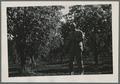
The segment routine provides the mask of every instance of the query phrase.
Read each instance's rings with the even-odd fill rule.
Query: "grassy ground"
[[[19,69],[19,67],[14,67],[16,66],[12,67],[9,67],[9,75],[10,77],[15,76],[47,76],[62,75],[70,75],[69,70],[68,64],[55,64],[57,65],[53,64],[46,64],[48,65],[44,65],[40,66],[42,65],[35,67],[37,68],[34,68],[33,72],[32,72],[21,74],[18,72],[17,73],[17,69]],[[103,64],[105,65],[102,64],[98,64],[100,65],[84,65],[84,72],[81,74],[88,75],[103,74],[112,74],[112,67],[111,66],[106,64],[107,65]],[[74,70],[78,70],[77,65],[74,65]],[[74,75],[80,75],[80,73],[76,72],[75,71]]]

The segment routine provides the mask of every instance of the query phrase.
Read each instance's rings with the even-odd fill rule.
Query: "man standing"
[[[66,50],[64,51],[68,51],[66,53],[69,58],[69,64],[70,74],[74,74],[75,70],[76,71],[81,74],[83,69],[82,57],[83,45],[83,32],[81,30],[77,29],[76,30],[75,24],[71,24],[75,26],[74,27],[72,26],[70,31],[67,36],[65,43]],[[75,68],[74,70],[74,66],[75,62],[78,67],[77,70]]]

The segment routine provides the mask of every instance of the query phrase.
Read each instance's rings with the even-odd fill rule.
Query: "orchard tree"
[[[56,30],[56,26],[57,28],[59,21],[60,23],[61,13],[62,12],[58,11],[65,7],[59,6],[43,6],[39,7],[11,7],[7,8],[7,23],[9,37],[7,38],[12,38],[11,40],[15,45],[15,49],[17,50],[18,58],[20,58],[20,61],[22,72],[26,71],[26,68],[27,64],[36,64],[35,61],[38,58],[45,57],[49,53],[50,47],[47,45],[51,42],[48,41],[52,41],[49,39],[54,37],[50,37],[51,31],[50,33],[50,29]],[[8,46],[12,46],[14,45],[10,45]],[[9,50],[10,52],[10,49]],[[14,54],[14,51],[13,52]]]
[[[111,60],[112,54],[112,25],[111,16],[112,18],[111,6],[110,4],[107,4],[103,5],[78,5],[72,6],[71,5],[69,14],[66,15],[66,17],[69,16],[73,16],[74,19],[70,22],[76,24],[76,28],[80,29],[81,30],[85,33],[84,46],[84,52],[83,54],[89,58],[90,58],[90,53],[92,53],[92,58],[94,58],[95,64],[98,64],[98,60],[99,60],[98,56],[102,55],[105,56],[109,56],[110,60]],[[64,28],[62,32],[63,37],[65,38],[67,35],[67,34],[70,30],[67,24],[64,24],[63,27]],[[69,19],[68,17],[67,19]]]

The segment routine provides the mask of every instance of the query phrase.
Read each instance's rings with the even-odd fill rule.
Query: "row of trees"
[[[94,59],[92,60],[95,61],[95,64],[99,64],[98,63],[100,59],[98,58],[102,58],[102,60],[107,59],[105,58],[106,56],[109,61],[109,63],[112,63],[112,16],[111,5],[109,4],[105,4],[107,5],[78,5],[72,6],[70,7],[70,11],[68,15],[66,15],[66,17],[70,15],[74,17],[75,18],[71,21],[76,24],[77,28],[81,30],[85,33],[84,46],[84,57],[88,58],[89,59],[90,57]],[[68,27],[64,27],[66,28],[67,31],[68,29]]]
[[[40,65],[43,60],[50,63],[59,61],[64,62],[65,59],[67,59],[65,54],[63,54],[64,46],[64,41],[71,27],[70,23],[75,23],[77,28],[81,30],[85,33],[84,46],[84,51],[83,53],[84,61],[87,65],[89,61],[90,62],[95,62],[95,65],[99,63],[100,58],[102,58],[102,64],[103,62],[104,57],[108,57],[109,63],[112,63],[112,58],[111,60],[112,54],[112,25],[111,17],[112,13],[111,9],[111,5],[105,4],[107,5],[79,5],[71,6],[70,9],[69,13],[64,16],[66,23],[62,23],[61,20],[63,18],[62,14],[60,10],[64,8],[63,6],[51,6],[31,7],[11,7],[7,8],[7,17],[8,37],[8,42],[9,50],[8,48],[9,54],[9,65],[11,61],[12,62],[19,63],[21,66],[22,71],[26,71],[26,68],[28,65],[33,66]],[[67,17],[72,16],[73,20],[72,18],[71,20]],[[92,58],[93,60],[91,61],[88,60]],[[11,59],[14,58],[13,60]]]
[[[36,62],[44,59],[48,56],[49,53],[52,48],[55,48],[59,46],[61,41],[60,40],[55,38],[59,38],[61,37],[57,34],[60,33],[56,30],[58,29],[60,25],[61,13],[62,12],[58,11],[65,7],[59,6],[44,6],[42,7],[19,7],[7,8],[7,25],[8,29],[9,53],[11,60],[13,57],[17,58],[12,60],[15,62],[16,61],[21,64],[22,71],[25,71],[27,65],[30,64],[34,65],[35,67]],[[15,51],[16,49],[16,53]]]

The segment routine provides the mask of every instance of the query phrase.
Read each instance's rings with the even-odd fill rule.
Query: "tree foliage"
[[[102,60],[103,58],[108,56],[110,59],[111,61],[112,53],[112,22],[111,18],[112,16],[111,5],[107,4],[105,5],[78,5],[72,6],[71,5],[69,14],[66,15],[67,20],[69,21],[69,16],[72,16],[74,19],[71,20],[71,23],[75,23],[76,24],[76,28],[80,29],[81,30],[85,33],[84,44],[84,54],[85,56],[83,57],[88,56],[85,58],[95,58],[92,60],[96,62],[97,65],[98,61],[98,56],[102,57]],[[64,28],[62,34],[64,38],[70,30],[69,27],[70,24],[64,24],[63,27]],[[93,57],[94,56],[96,57]]]
[[[111,5],[106,4],[104,5],[75,5],[70,7],[70,9],[69,13],[64,16],[62,16],[61,9],[65,7],[61,6],[54,6],[24,7],[8,7],[7,10],[7,15],[8,43],[9,49],[8,49],[10,61],[12,57],[16,59],[19,64],[21,64],[22,69],[24,70],[26,66],[33,64],[35,64],[40,65],[42,60],[44,60],[50,62],[55,62],[59,61],[63,62],[66,58],[66,54],[64,54],[64,48],[65,40],[71,30],[70,28],[74,27],[73,23],[75,24],[77,28],[81,30],[85,33],[84,44],[84,50],[83,54],[85,63],[91,62],[95,62],[97,65],[99,60],[106,61],[106,56],[110,61],[106,63],[108,63],[112,61],[111,56],[112,58],[112,16]],[[59,20],[64,17],[65,17],[66,23],[63,23]],[[69,20],[69,16],[70,16],[74,19]]]
[[[14,41],[14,44],[16,44],[16,48],[15,49],[17,50],[18,56],[21,60],[21,66],[25,66],[26,62],[27,59],[31,59],[31,60],[36,58],[36,59],[47,56],[48,52],[49,54],[50,49],[49,45],[52,46],[57,47],[57,44],[55,45],[52,43],[51,42],[55,35],[52,36],[51,33],[57,33],[56,30],[57,27],[60,22],[61,14],[62,13],[58,11],[63,8],[65,7],[59,6],[44,6],[42,7],[11,7],[7,8],[7,16],[8,36],[9,34],[8,38],[12,38],[8,40]],[[32,64],[34,62],[33,60]],[[11,46],[10,44],[9,46]],[[50,31],[51,30],[53,31]]]

